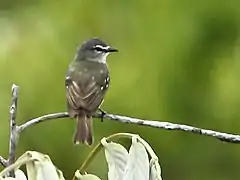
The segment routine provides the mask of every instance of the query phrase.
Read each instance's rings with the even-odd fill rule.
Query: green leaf
[[[129,157],[124,175],[122,179],[125,180],[148,180],[149,178],[149,161],[147,152],[144,146],[139,142],[137,142],[137,140],[138,136],[133,136],[132,139],[132,144],[129,151]]]
[[[108,175],[108,180],[122,180],[125,170],[128,159],[128,153],[126,149],[121,145],[113,142],[107,143],[105,138],[104,137],[101,141],[101,142],[105,149],[105,152],[106,160],[108,164],[108,170],[109,168]]]

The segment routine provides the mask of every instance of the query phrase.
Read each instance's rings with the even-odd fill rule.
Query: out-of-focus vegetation
[[[39,0],[33,1],[1,0],[0,5],[0,110],[1,114],[0,129],[0,154],[7,157],[8,143],[10,91],[12,83],[20,85],[20,93],[18,113],[17,118],[19,123],[44,114],[66,110],[64,80],[66,69],[74,56],[77,45],[88,38],[97,36],[119,49],[119,53],[108,57],[112,80],[110,88],[102,107],[108,112],[149,119],[163,120],[234,133],[240,132],[240,24],[240,4],[237,0],[219,1],[210,0],[196,1],[160,0],[144,1],[78,0],[62,1]],[[187,133],[148,128],[108,121],[102,123],[98,120],[94,120],[95,143],[104,136],[119,132],[128,132],[137,133],[147,140],[155,150],[160,159],[164,179],[176,179],[180,180],[191,179],[197,180],[224,179],[239,179],[240,153],[240,145],[224,143],[215,139]],[[91,149],[84,146],[73,147],[72,136],[75,126],[75,121],[68,119],[63,119],[36,125],[22,133],[17,151],[19,155],[28,150],[36,150],[50,155],[51,159],[65,174],[66,178],[70,179]],[[106,179],[107,175],[107,169],[102,157],[96,160],[94,164],[90,167],[90,171],[97,174]]]

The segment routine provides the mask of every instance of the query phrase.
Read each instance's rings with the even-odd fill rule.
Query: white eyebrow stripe
[[[100,48],[106,50],[108,50],[110,46],[108,46],[104,47],[100,45],[96,45],[95,47]]]

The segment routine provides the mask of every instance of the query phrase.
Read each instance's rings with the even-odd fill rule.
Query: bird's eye
[[[99,51],[103,51],[103,49],[99,47],[94,47],[94,50]]]

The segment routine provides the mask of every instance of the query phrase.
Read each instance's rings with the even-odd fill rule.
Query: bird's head
[[[112,47],[111,47],[104,42],[98,38],[93,38],[84,42],[78,49],[77,55],[77,59],[82,60],[87,60],[94,61],[102,63],[106,63],[106,57],[112,52],[118,52],[118,50]]]

